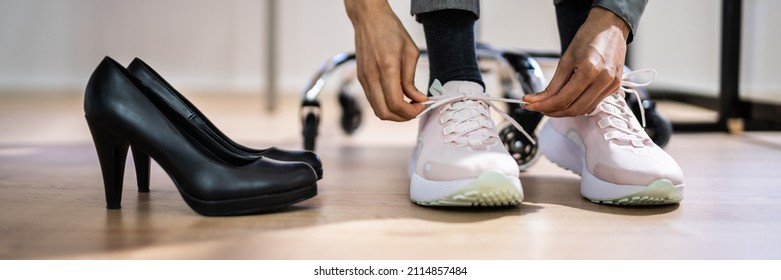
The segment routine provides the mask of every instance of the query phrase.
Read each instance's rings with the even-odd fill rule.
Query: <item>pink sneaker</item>
[[[581,176],[581,194],[586,198],[597,203],[625,205],[649,205],[678,203],[683,199],[684,179],[682,171],[673,158],[653,142],[635,117],[625,101],[623,92],[612,95],[604,99],[591,114],[582,117],[566,118],[550,118],[542,129],[539,139],[541,152],[554,163]]]
[[[432,105],[420,115],[419,130],[417,145],[409,162],[408,169],[411,178],[410,189],[411,200],[418,204],[429,206],[498,206],[515,205],[521,202],[523,198],[518,165],[505,148],[498,135],[489,111],[491,100],[498,100],[487,96],[479,84],[466,81],[450,81],[443,86],[436,80],[430,90],[434,96],[430,98]]]

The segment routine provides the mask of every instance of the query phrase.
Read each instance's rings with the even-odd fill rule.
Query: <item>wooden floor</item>
[[[153,166],[151,193],[136,193],[132,164],[128,164],[121,210],[106,210],[96,154],[83,118],[81,95],[0,95],[0,259],[780,259],[781,254],[781,132],[732,135],[718,133],[676,134],[667,148],[686,173],[686,197],[680,205],[644,208],[611,207],[590,203],[579,196],[579,178],[543,159],[521,176],[527,199],[518,207],[483,209],[426,208],[410,203],[405,165],[414,141],[416,123],[382,123],[370,114],[365,114],[363,127],[353,136],[347,136],[339,130],[337,105],[325,103],[317,150],[325,163],[325,178],[319,182],[319,195],[274,214],[220,218],[199,216],[186,205],[170,179],[157,165]],[[239,142],[255,147],[276,146],[300,149],[301,145],[297,99],[285,99],[275,114],[263,113],[261,98],[253,95],[194,96],[193,101],[223,130]]]

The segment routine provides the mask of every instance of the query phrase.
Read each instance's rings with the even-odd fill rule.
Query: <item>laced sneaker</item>
[[[410,188],[410,196],[412,201],[418,204],[429,206],[498,206],[515,205],[521,202],[523,198],[517,163],[505,148],[498,135],[489,110],[492,106],[490,102],[502,99],[489,97],[478,83],[466,81],[450,81],[443,86],[436,79],[429,90],[433,95],[428,102],[429,107],[419,115],[419,131],[417,145],[409,161],[408,170],[411,179]]]
[[[597,203],[625,205],[646,205],[679,203],[683,198],[684,180],[682,171],[674,159],[651,140],[625,101],[625,92],[638,93],[624,87],[639,85],[626,81],[622,81],[622,90],[604,99],[593,112],[585,116],[570,118],[550,118],[543,127],[540,136],[540,150],[552,162],[581,176],[581,194],[586,198]]]

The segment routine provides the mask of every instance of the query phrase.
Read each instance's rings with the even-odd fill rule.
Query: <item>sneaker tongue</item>
[[[438,96],[455,94],[478,95],[485,95],[483,87],[478,83],[470,81],[450,81],[442,85],[438,79],[433,81],[429,91],[433,96]]]

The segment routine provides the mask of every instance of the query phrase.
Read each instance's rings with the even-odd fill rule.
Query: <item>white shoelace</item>
[[[508,121],[536,146],[536,142],[519,123],[505,112],[494,105],[494,101],[507,103],[526,104],[526,102],[516,99],[499,98],[481,95],[461,94],[450,94],[430,97],[428,101],[421,103],[429,106],[417,116],[421,116],[436,108],[440,108],[440,123],[448,123],[443,129],[443,133],[447,136],[445,141],[458,144],[481,145],[485,143],[496,134],[489,111],[486,107],[491,108]],[[616,128],[619,132],[613,131],[604,134],[605,140],[618,139],[629,141],[634,146],[644,146],[642,141],[647,140],[643,128],[646,124],[644,109],[642,105],[642,101],[639,92],[634,88],[648,86],[656,76],[656,69],[642,69],[623,74],[620,87],[624,92],[634,94],[641,112],[642,127],[634,127],[631,122],[632,112],[621,96],[617,94],[606,98],[598,106],[599,110],[609,115],[599,121],[600,127],[605,128],[609,126]],[[630,79],[648,73],[653,73],[653,77],[649,81],[640,83],[631,81]],[[619,110],[617,111],[605,108],[599,108],[604,104],[608,104]],[[619,121],[614,121],[611,117],[615,117]]]
[[[524,134],[532,143],[536,144],[533,138],[525,131],[521,125],[505,112],[494,105],[492,101],[511,103],[525,104],[526,102],[515,99],[499,98],[481,95],[459,94],[450,94],[431,97],[423,105],[430,105],[418,116],[421,116],[436,108],[440,108],[440,122],[447,125],[443,128],[443,132],[446,136],[445,141],[462,145],[466,144],[474,146],[482,145],[488,142],[491,137],[495,137],[496,133],[495,128],[490,117],[490,112],[486,107],[491,108],[510,122],[513,126]]]
[[[653,78],[646,82],[639,83],[630,81],[630,78],[647,73],[653,73],[654,79],[657,72],[653,69],[643,69],[635,71],[629,72],[622,75],[621,89],[626,93],[634,94],[637,100],[642,121],[642,125],[638,127],[631,121],[634,115],[628,105],[620,94],[615,94],[608,97],[596,107],[602,112],[608,114],[597,122],[601,128],[611,127],[615,129],[604,134],[605,141],[620,140],[639,148],[645,147],[645,142],[651,140],[644,131],[646,124],[644,109],[642,105],[642,100],[639,93],[635,88],[649,85],[653,80]]]
[[[624,92],[634,94],[638,103],[640,110],[641,114],[642,126],[645,127],[646,125],[645,113],[643,108],[642,101],[641,97],[639,93],[635,88],[649,86],[655,78],[657,73],[655,69],[641,69],[622,74],[622,79],[620,87]],[[641,83],[633,82],[630,80],[632,77],[639,76],[646,73],[652,73],[653,77],[647,81]]]

